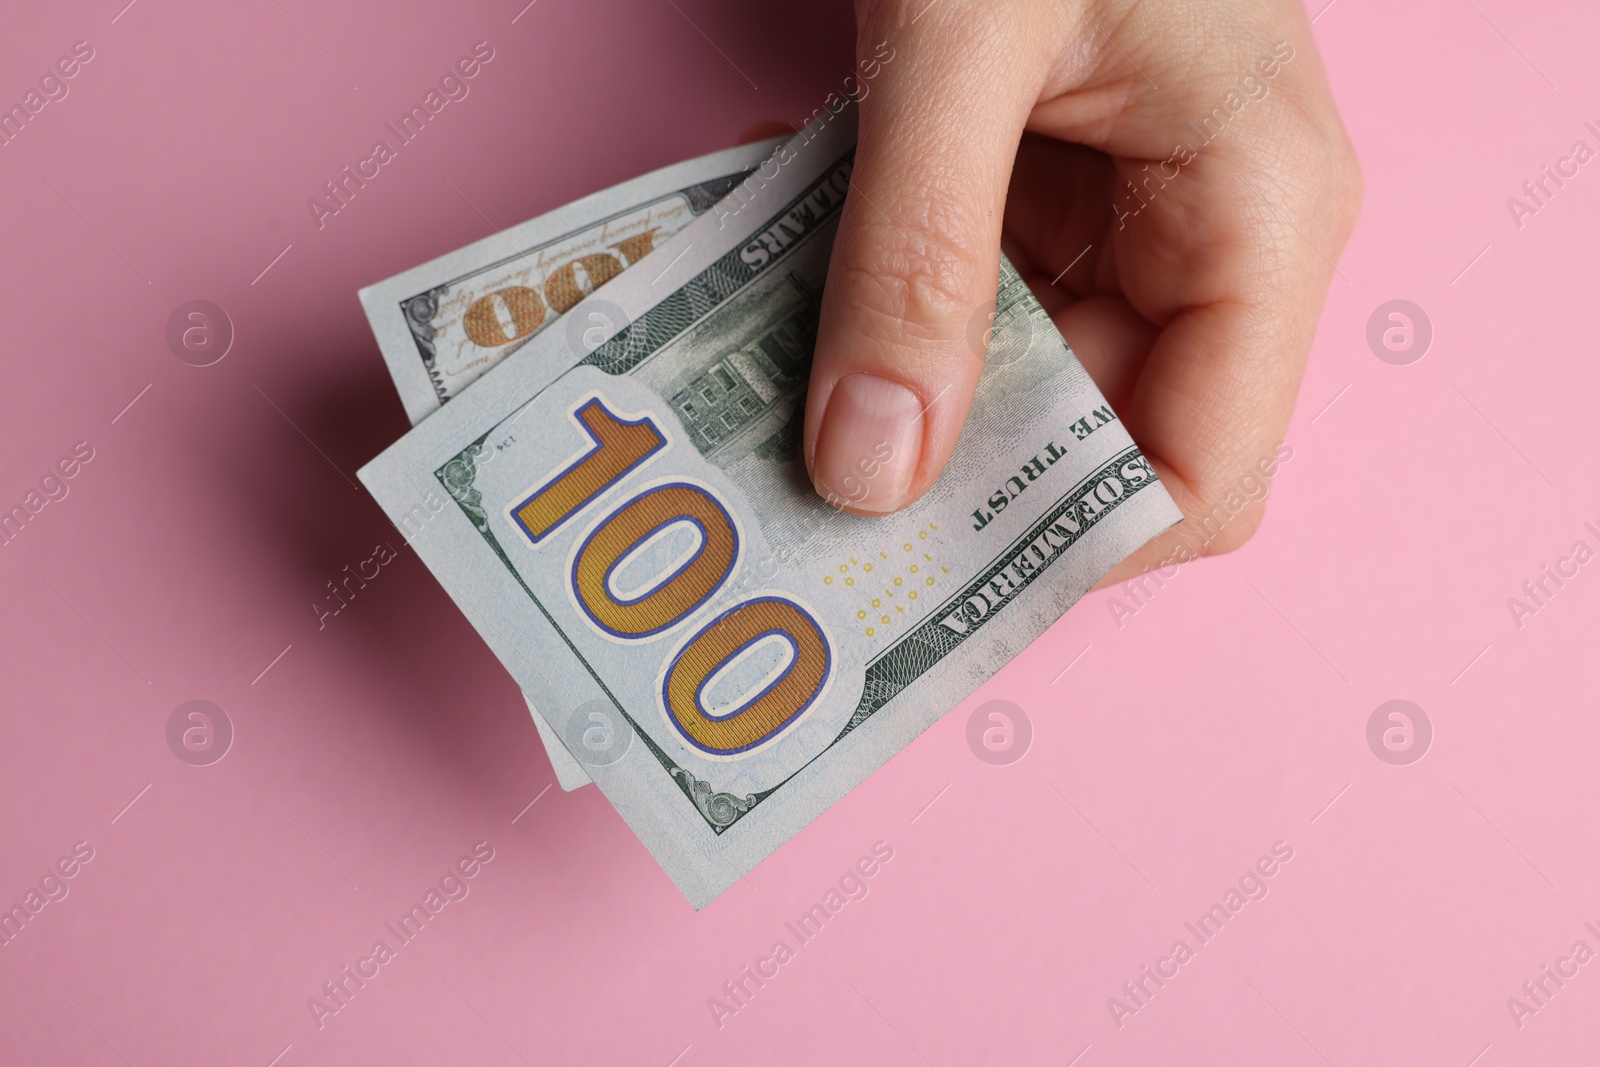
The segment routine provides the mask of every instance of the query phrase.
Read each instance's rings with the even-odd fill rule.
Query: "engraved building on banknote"
[[[706,455],[780,403],[782,399],[805,382],[817,334],[818,304],[815,294],[803,292],[805,298],[791,312],[709,366],[670,398],[672,407],[701,453]],[[791,277],[797,288],[804,284]]]

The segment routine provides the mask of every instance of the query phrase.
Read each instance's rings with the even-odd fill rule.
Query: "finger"
[[[1142,236],[1119,230],[1113,244],[1126,295],[1136,308],[1163,326],[1127,408],[1130,425],[1149,428],[1144,438],[1181,489],[1186,528],[1162,546],[1171,553],[1179,542],[1200,553],[1230,550],[1250,538],[1265,512],[1264,494],[1241,496],[1241,485],[1254,482],[1263,462],[1272,468],[1290,418],[1337,257],[1355,222],[1361,180],[1298,6],[1277,40],[1294,39],[1294,63],[1282,65],[1278,99],[1263,99],[1259,125],[1236,139],[1236,151],[1219,151],[1207,160],[1195,183],[1158,215],[1160,232]],[[1209,279],[1174,280],[1168,263],[1173,257],[1209,260]],[[1177,212],[1189,213],[1186,241],[1173,238]],[[1196,231],[1212,236],[1203,246]]]
[[[1002,246],[1046,310],[1053,314],[1074,300],[1099,292],[1097,266],[1107,253],[1106,234],[1111,196],[1116,176],[1111,158],[1099,150],[1027,133],[1019,146],[1007,199]]]
[[[1353,225],[1360,198],[1359,173],[1299,5],[1246,4],[1210,10],[1215,22],[1178,39],[1188,51],[1151,58],[1150,41],[1173,39],[1142,14],[1119,25],[1116,57],[1130,55],[1165,88],[1159,93],[1133,74],[1115,123],[1108,123],[1072,91],[1039,105],[1029,129],[1090,145],[1112,155],[1118,177],[1105,211],[1105,255],[1095,266],[1094,292],[1119,294],[1139,316],[1160,329],[1119,412],[1187,517],[1182,525],[1118,569],[1123,574],[1157,565],[1169,558],[1227,550],[1247,540],[1264,512],[1264,492],[1255,491],[1262,471],[1274,469],[1336,258]],[[1031,248],[1038,269],[1062,265],[1081,248],[1077,237]],[[1073,343],[1070,311],[1056,318]],[[1027,192],[1014,189],[1013,209],[1022,212]],[[1166,70],[1187,72],[1178,82]]]
[[[1158,336],[1158,331],[1140,316],[1121,298],[1109,296],[1090,296],[1070,304],[1052,316],[1055,325],[1110,406],[1119,413],[1127,410],[1142,377],[1146,361]]]
[[[1011,164],[1024,124],[1039,92],[1026,41],[1019,41],[1012,15],[977,0],[948,0],[919,17],[911,3],[863,1],[857,53],[876,60],[880,72],[860,102],[858,144],[850,190],[834,244],[820,321],[805,418],[805,457],[818,493],[852,511],[871,514],[898,510],[924,492],[940,474],[959,436],[983,363],[967,341],[969,319],[996,294],[1000,227]]]

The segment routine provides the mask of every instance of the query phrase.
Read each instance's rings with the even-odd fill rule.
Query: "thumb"
[[[1010,33],[1002,24],[973,28],[987,19],[983,3],[944,3],[913,19],[927,0],[863,2],[858,43],[860,81],[858,142],[851,183],[831,255],[807,400],[804,455],[816,490],[833,505],[864,515],[895,511],[914,501],[937,479],[954,449],[983,366],[983,352],[969,340],[969,323],[991,307],[997,290],[1000,231],[1010,171],[1022,130],[1040,90]]]

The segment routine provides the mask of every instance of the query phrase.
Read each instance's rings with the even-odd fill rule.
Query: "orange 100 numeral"
[[[635,641],[662,635],[688,621],[730,578],[739,560],[740,538],[729,509],[708,488],[690,482],[675,481],[648,487],[628,496],[593,527],[574,552],[568,577],[575,601],[588,624],[612,639]],[[714,756],[744,754],[774,739],[817,701],[832,671],[832,651],[826,634],[811,613],[789,598],[767,595],[746,599],[701,628],[670,658],[660,693],[666,716],[687,743]],[[669,442],[649,415],[628,421],[612,411],[601,397],[590,397],[572,412],[592,442],[590,448],[510,510],[512,519],[531,544],[541,547],[555,530],[580,513]],[[634,596],[621,598],[612,589],[612,576],[644,545],[670,529],[686,524],[696,528],[698,544],[690,558]],[[716,713],[707,707],[705,690],[749,652],[774,640],[788,646],[787,664],[757,692]]]
[[[498,347],[521,339],[535,332],[544,324],[550,309],[560,316],[653,250],[653,239],[659,228],[652,228],[609,246],[621,255],[621,260],[609,252],[590,253],[570,261],[550,273],[542,290],[522,285],[501,288],[475,300],[463,314],[462,328],[468,339],[479,347]]]

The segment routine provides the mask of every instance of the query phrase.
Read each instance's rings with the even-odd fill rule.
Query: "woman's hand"
[[[1210,510],[1277,446],[1289,418],[1335,259],[1354,225],[1362,183],[1299,0],[857,0],[858,55],[881,58],[860,103],[859,141],[852,181],[830,265],[806,412],[804,458],[824,497],[858,473],[860,460],[893,450],[850,511],[884,514],[909,504],[935,482],[955,446],[984,364],[969,339],[974,316],[993,306],[1003,246],[1189,518]],[[1235,548],[1253,533],[1265,505],[1256,501],[1207,542],[1208,552]],[[1154,566],[1182,525],[1123,564],[1114,577]]]

